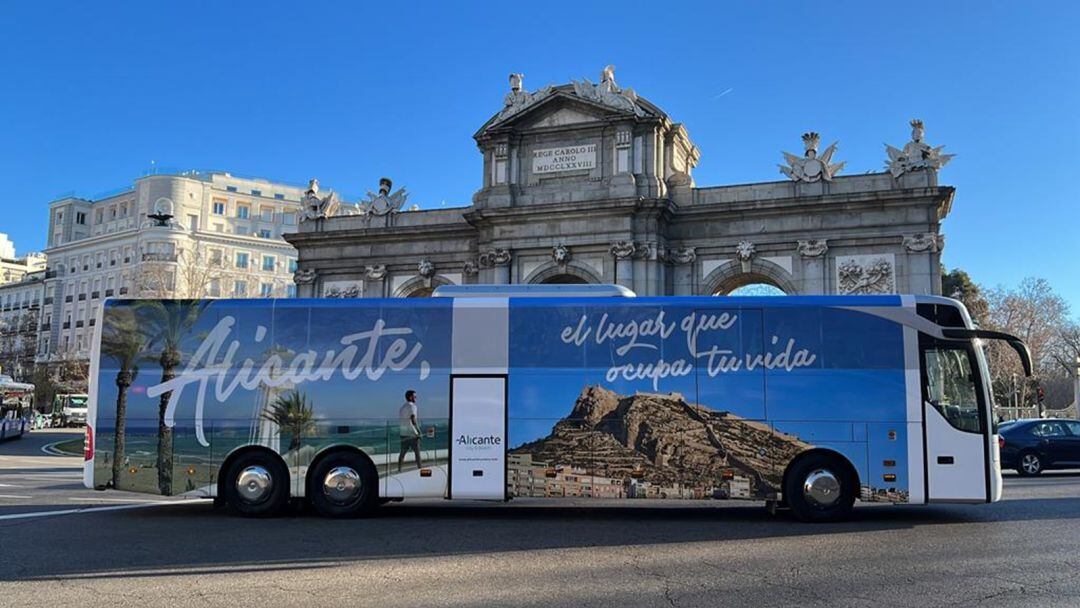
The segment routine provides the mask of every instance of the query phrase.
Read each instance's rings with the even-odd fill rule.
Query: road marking
[[[96,507],[80,508],[41,512],[23,513],[4,515],[0,515],[0,521],[9,520],[34,518],[111,511],[128,510],[133,509],[153,507],[165,505],[186,504],[190,504],[190,502],[209,502],[209,498],[205,500],[189,501],[180,502],[176,501],[164,501],[148,503],[115,505]]]
[[[70,441],[70,439],[68,440],[58,441],[44,445],[40,448],[43,453],[52,456],[75,457],[79,457],[80,455],[61,451],[55,448],[56,445]]]
[[[28,499],[32,496],[22,495],[12,495],[0,494],[0,498],[5,499]]]
[[[108,502],[131,503],[169,504],[177,504],[183,501],[165,501],[149,499],[110,498],[102,498],[92,497],[88,498],[74,497],[68,497],[68,501],[85,502]]]

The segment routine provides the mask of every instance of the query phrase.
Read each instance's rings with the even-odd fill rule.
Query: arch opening
[[[567,273],[563,273],[561,274],[555,274],[540,281],[540,284],[586,284],[589,282],[579,276]]]

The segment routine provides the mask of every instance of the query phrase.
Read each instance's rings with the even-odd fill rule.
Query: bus
[[[15,438],[21,438],[31,427],[30,417],[33,410],[33,399],[35,386],[32,384],[17,382],[10,376],[5,374],[0,374],[0,440]]]
[[[1028,371],[1031,356],[1017,337],[975,328],[962,303],[931,296],[640,297],[619,286],[441,286],[431,299],[301,299],[107,300],[99,313],[91,361],[84,483],[89,488],[214,498],[241,515],[262,516],[277,512],[290,500],[304,500],[323,516],[365,516],[384,502],[423,498],[505,501],[517,498],[623,500],[757,500],[811,522],[846,518],[856,501],[905,504],[994,502],[1002,496],[1002,482],[984,341],[1002,339],[1014,347]]]

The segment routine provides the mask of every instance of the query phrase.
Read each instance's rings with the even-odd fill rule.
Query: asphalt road
[[[74,435],[51,431],[0,444],[0,606],[226,606],[230,608],[299,605],[372,606],[965,606],[986,603],[995,606],[1080,606],[1080,473],[1050,473],[1035,479],[1006,478],[1006,499],[994,505],[913,507],[873,506],[858,508],[853,522],[813,526],[766,514],[760,506],[736,503],[582,503],[570,509],[537,500],[498,505],[432,502],[386,506],[372,519],[333,521],[302,513],[269,520],[240,519],[212,509],[206,500],[159,505],[153,497],[84,490],[80,483],[80,459],[45,455],[42,446]]]

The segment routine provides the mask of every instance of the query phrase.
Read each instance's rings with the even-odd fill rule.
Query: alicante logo
[[[493,435],[481,436],[462,434],[457,437],[455,441],[458,446],[496,446],[501,445],[501,437]]]

